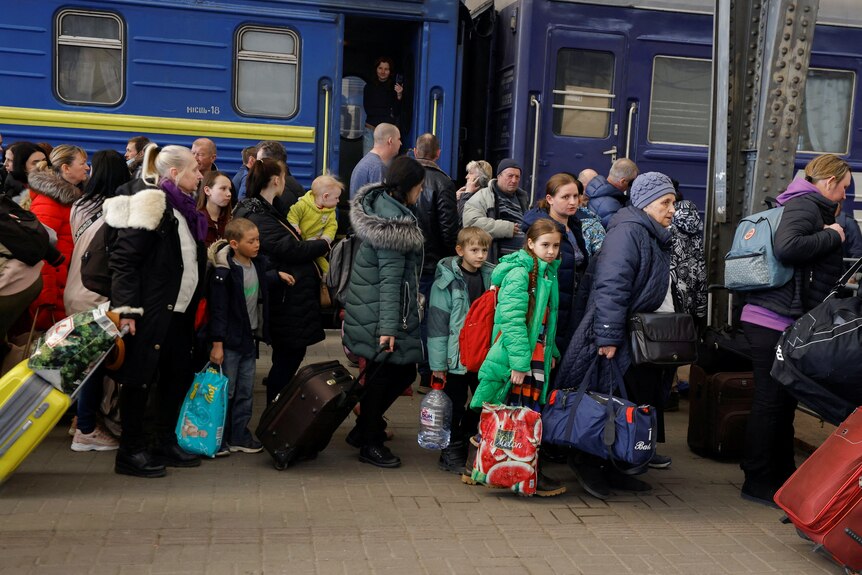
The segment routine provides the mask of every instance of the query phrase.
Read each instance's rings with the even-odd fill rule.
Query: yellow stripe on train
[[[284,142],[314,143],[315,131],[313,127],[208,120],[202,119],[186,119],[118,114],[8,107],[0,106],[0,124],[41,126],[89,130],[118,131],[149,135],[158,134],[186,135],[196,137],[235,138],[249,140],[276,140]]]

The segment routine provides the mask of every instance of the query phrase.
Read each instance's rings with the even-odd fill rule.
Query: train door
[[[625,37],[615,34],[587,32],[559,28],[551,30],[548,44],[546,75],[543,82],[544,95],[541,112],[541,127],[537,140],[535,193],[539,194],[543,184],[552,174],[563,171],[576,173],[587,167],[606,175],[612,162],[624,154],[625,138],[623,127],[625,98],[621,96],[624,84],[625,56]]]

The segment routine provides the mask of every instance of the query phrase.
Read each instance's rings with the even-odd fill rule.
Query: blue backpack
[[[774,248],[774,238],[785,207],[781,206],[750,215],[742,219],[736,229],[731,249],[725,257],[725,286],[731,291],[753,291],[779,287],[785,284],[793,277],[794,268],[782,263],[776,258]]]

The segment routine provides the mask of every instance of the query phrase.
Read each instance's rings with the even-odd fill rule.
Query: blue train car
[[[497,20],[488,154],[493,161],[508,156],[517,158],[525,168],[524,186],[542,195],[544,183],[554,173],[592,168],[605,175],[615,157],[629,157],[644,171],[661,171],[680,181],[683,194],[705,208],[712,81],[713,0],[518,0],[501,7]],[[861,102],[856,80],[862,68],[862,25],[856,0],[821,0],[810,66],[797,159],[800,168],[816,154],[830,152],[846,156],[855,170],[862,168],[862,133],[854,116]]]
[[[0,130],[7,144],[18,140],[76,143],[91,152],[105,147],[123,151],[129,137],[144,134],[161,144],[189,145],[196,136],[213,138],[218,148],[217,166],[231,173],[239,168],[241,148],[267,138],[285,142],[291,171],[307,187],[315,176],[326,171],[347,176],[361,154],[362,105],[361,87],[374,73],[374,60],[380,56],[392,57],[395,72],[405,76],[401,135],[406,146],[422,132],[435,132],[443,145],[442,168],[450,171],[456,158],[459,105],[459,0],[314,0],[43,0],[36,9],[27,2],[5,3],[0,26]]]

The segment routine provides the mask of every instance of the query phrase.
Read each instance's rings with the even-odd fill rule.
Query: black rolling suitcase
[[[687,439],[690,450],[700,455],[717,459],[741,459],[745,438],[745,431],[752,404],[754,392],[753,372],[724,372],[708,375],[698,366],[691,366],[689,397],[690,406]]]
[[[307,365],[300,369],[288,385],[263,412],[255,434],[273,458],[276,469],[283,469],[300,460],[313,458],[328,445],[334,432],[345,419],[359,400],[362,387],[357,379],[339,361],[329,361]]]

